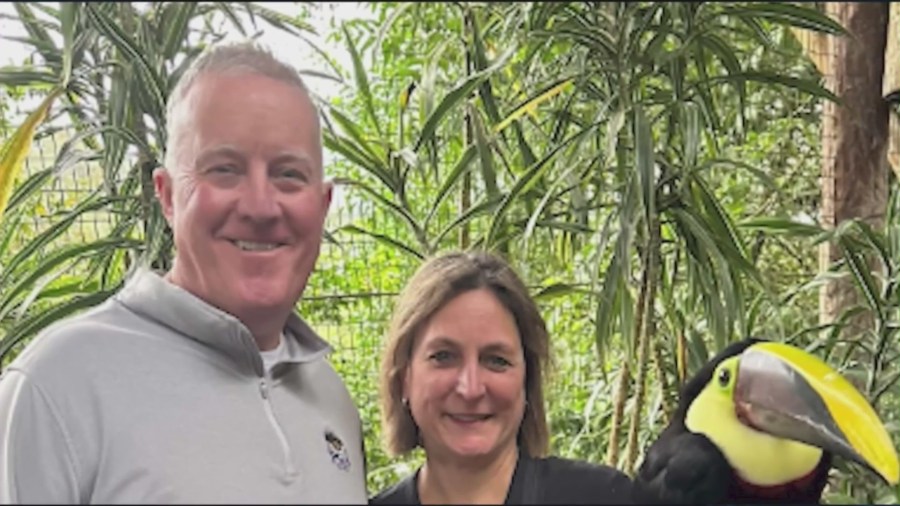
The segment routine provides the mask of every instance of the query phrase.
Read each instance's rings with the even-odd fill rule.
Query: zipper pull
[[[268,399],[268,387],[264,377],[263,379],[260,380],[260,393],[263,399],[266,400]]]

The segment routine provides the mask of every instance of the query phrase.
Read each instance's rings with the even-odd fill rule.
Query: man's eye
[[[297,169],[285,169],[280,171],[279,175],[284,178],[301,181],[306,181],[307,179],[305,172]]]
[[[237,173],[238,170],[236,166],[228,164],[224,165],[217,165],[210,168],[209,171],[210,173],[219,174],[230,174]]]

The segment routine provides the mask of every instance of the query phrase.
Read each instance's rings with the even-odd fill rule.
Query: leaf
[[[120,248],[134,247],[142,243],[137,240],[125,237],[113,237],[92,242],[68,244],[48,254],[41,256],[36,265],[29,265],[23,277],[12,286],[4,290],[0,299],[0,322],[5,317],[11,305],[19,294],[43,277],[67,262],[77,260],[89,253],[109,248],[115,249]]]
[[[38,126],[43,122],[57,97],[63,92],[63,88],[57,87],[50,94],[46,96],[36,110],[32,112],[13,134],[11,138],[0,147],[0,223],[4,213],[16,179],[23,168],[26,159],[31,149],[33,140]]]
[[[502,195],[497,198],[492,200],[485,200],[469,208],[441,231],[431,243],[433,249],[438,249],[443,239],[456,228],[465,224],[481,216],[494,211],[494,209],[502,202]]]
[[[723,76],[717,76],[707,79],[701,80],[691,86],[701,88],[713,85],[720,82],[724,82],[748,80],[768,84],[778,84],[804,92],[816,97],[827,99],[834,102],[839,105],[842,103],[839,97],[814,80],[810,79],[804,79],[766,71],[754,71],[750,72],[743,72],[739,74],[731,74]]]
[[[425,228],[429,224],[434,215],[460,178],[469,168],[477,153],[477,149],[475,145],[470,145],[463,153],[443,182],[431,204],[429,212],[425,220]]]
[[[360,55],[345,23],[341,26],[351,58],[353,66],[357,90],[362,96],[365,108],[369,118],[378,133],[379,137],[383,137],[383,133],[379,119],[374,106],[374,101],[370,89],[368,77]]]
[[[468,113],[474,126],[474,136],[480,160],[481,172],[488,198],[493,198],[497,196],[499,192],[497,184],[497,176],[495,167],[493,161],[493,154],[490,141],[487,137],[486,129],[479,111],[470,105]]]
[[[553,165],[548,162],[552,159],[561,151],[571,143],[579,139],[595,129],[592,127],[588,127],[573,135],[570,138],[554,147],[546,156],[527,169],[525,173],[518,179],[512,188],[504,197],[499,207],[495,213],[485,236],[485,246],[490,247],[497,234],[500,225],[508,209],[516,202],[520,195],[528,191],[539,178]]]
[[[509,49],[504,55],[500,57],[496,63],[483,71],[472,74],[451,90],[441,101],[426,121],[414,146],[413,150],[418,152],[423,143],[432,139],[436,130],[440,123],[453,108],[460,102],[468,97],[484,80],[489,78],[497,69],[501,68],[512,55],[515,52]]]
[[[656,220],[656,187],[653,139],[649,123],[643,109],[640,104],[636,104],[634,108],[635,120],[635,157],[637,180],[641,189],[640,193],[644,211],[644,219],[647,227]]]
[[[60,236],[77,220],[85,213],[102,209],[118,199],[112,198],[103,198],[95,199],[94,196],[100,192],[96,189],[93,194],[81,202],[73,209],[67,212],[62,219],[54,223],[32,240],[9,260],[0,274],[0,287],[7,286],[11,275],[25,262],[29,259],[39,255],[41,250],[53,240]]]
[[[127,35],[121,27],[95,3],[86,3],[85,8],[86,14],[98,31],[110,40],[113,44],[138,70],[138,75],[142,78],[138,81],[140,90],[148,95],[150,102],[150,112],[156,119],[165,117],[164,110],[166,85],[147,60],[144,49],[139,46],[131,37]]]
[[[409,225],[412,232],[418,235],[421,231],[421,228],[416,221],[414,217],[408,210],[393,202],[363,182],[349,179],[342,179],[341,183],[357,187],[373,198],[377,202],[381,204],[384,208]]]
[[[162,54],[166,60],[170,60],[174,58],[178,51],[188,39],[189,23],[196,11],[197,3],[193,2],[185,2],[181,3],[172,3],[166,5],[168,15],[167,22],[162,28],[164,31],[162,39]]]
[[[763,217],[748,219],[738,223],[738,227],[750,230],[756,230],[763,231],[769,234],[782,234],[790,236],[805,237],[812,237],[823,233],[826,230],[818,226],[796,221],[789,218],[775,217]]]
[[[755,2],[750,4],[723,7],[719,13],[736,17],[763,18],[778,23],[835,35],[844,35],[848,33],[841,24],[819,11],[813,6],[812,8],[783,2]]]
[[[68,86],[71,78],[73,62],[73,54],[75,42],[75,32],[78,21],[80,4],[77,2],[61,2],[60,19],[63,38],[63,65],[60,85],[64,88]]]
[[[494,127],[494,132],[499,133],[516,120],[527,113],[534,113],[539,105],[549,100],[567,90],[573,86],[573,78],[568,78],[559,83],[554,85],[548,89],[539,93],[537,96],[528,99],[521,105],[515,108],[511,114],[510,114]]]
[[[51,72],[40,70],[32,70],[28,68],[6,67],[0,70],[0,84],[10,87],[20,86],[47,85],[57,85],[59,80],[57,76]]]
[[[386,235],[373,232],[355,225],[343,225],[337,231],[344,231],[368,236],[374,239],[378,242],[386,245],[400,252],[405,253],[419,260],[423,260],[425,256],[414,248]]]

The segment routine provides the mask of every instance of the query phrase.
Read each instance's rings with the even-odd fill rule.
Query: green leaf
[[[194,17],[198,4],[194,2],[185,2],[181,3],[173,3],[165,5],[167,22],[162,28],[164,31],[162,39],[162,54],[166,60],[170,60],[174,58],[182,46],[188,40],[189,26],[190,20]]]
[[[754,81],[766,84],[775,84],[784,86],[804,92],[816,97],[823,98],[834,102],[840,105],[842,103],[840,98],[816,81],[811,79],[804,79],[766,71],[749,71],[738,74],[732,74],[721,76],[717,76],[707,79],[702,80],[692,85],[701,89],[707,86],[711,86],[720,82],[743,81]]]
[[[86,3],[85,8],[86,16],[101,34],[110,40],[113,44],[129,61],[135,65],[141,78],[135,83],[150,99],[150,112],[156,119],[165,117],[164,110],[166,85],[161,78],[146,59],[145,48],[141,48],[113,19],[94,3]]]
[[[414,146],[413,150],[418,152],[424,142],[432,140],[439,124],[454,107],[471,95],[474,90],[485,80],[489,78],[494,72],[503,66],[512,55],[514,51],[507,51],[495,64],[483,71],[472,74],[451,90],[441,101],[426,121]]]
[[[860,252],[851,244],[846,236],[839,236],[838,240],[848,265],[855,279],[857,284],[861,290],[869,307],[873,310],[879,319],[884,319],[884,308],[880,298],[876,282],[872,276],[869,265],[864,255]]]
[[[847,31],[836,21],[816,9],[814,5],[810,7],[797,5],[785,2],[756,2],[738,6],[726,6],[721,9],[720,14],[745,18],[763,18],[778,23],[841,36],[846,35]]]
[[[763,231],[769,234],[782,234],[794,237],[813,237],[822,234],[826,230],[816,225],[812,225],[796,221],[789,218],[777,217],[762,217],[758,218],[752,218],[739,222],[737,226],[749,230],[754,230]]]
[[[0,148],[0,221],[4,213],[15,182],[24,165],[26,159],[31,149],[33,140],[37,129],[47,116],[55,99],[64,91],[58,87],[48,94],[42,101],[36,110],[32,112],[7,141]]]
[[[594,130],[594,126],[583,129],[565,141],[556,146],[543,158],[527,169],[525,173],[518,178],[511,190],[507,193],[493,217],[485,237],[485,245],[490,248],[494,241],[500,225],[508,210],[517,201],[519,197],[530,189],[540,177],[544,175],[553,165],[549,163],[554,157],[566,147]]]
[[[476,145],[470,145],[463,153],[443,182],[431,204],[429,212],[424,222],[426,227],[428,225],[440,206],[444,201],[459,180],[462,175],[466,173],[475,157],[477,153]]]
[[[78,22],[79,9],[80,5],[76,2],[61,2],[60,20],[63,38],[63,65],[60,85],[64,88],[68,86],[71,78],[73,62],[73,54],[75,42],[75,33]]]
[[[87,243],[76,243],[66,245],[48,254],[42,255],[35,265],[29,265],[28,269],[20,279],[11,287],[5,289],[0,298],[0,321],[3,320],[18,296],[41,278],[68,262],[76,261],[86,255],[99,250],[134,247],[140,244],[140,241],[124,237],[114,237]]]
[[[488,198],[493,198],[497,196],[499,192],[497,181],[497,175],[493,160],[493,154],[491,146],[491,141],[487,135],[486,129],[479,112],[474,107],[470,106],[468,112],[474,127],[474,136],[480,160],[481,172]]]
[[[419,260],[423,260],[425,256],[414,248],[384,234],[376,233],[355,225],[344,225],[337,230],[340,231],[364,235],[373,238],[378,242],[387,245],[395,250],[409,255]]]
[[[347,28],[347,24],[343,24],[342,29],[345,39],[352,61],[357,90],[361,94],[369,119],[379,135],[382,139],[384,135],[379,118],[375,110],[374,103],[370,88],[368,76],[360,55]]]
[[[634,107],[635,149],[635,153],[637,181],[641,189],[640,195],[644,210],[644,219],[647,226],[654,221],[656,214],[656,195],[655,160],[652,134],[649,123],[642,107],[638,104]]]

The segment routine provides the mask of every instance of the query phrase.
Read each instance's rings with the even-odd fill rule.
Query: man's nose
[[[279,215],[279,210],[277,194],[277,190],[268,177],[268,172],[264,166],[254,166],[249,168],[248,173],[239,198],[238,212],[243,217],[256,221],[270,221],[276,219]]]
[[[477,361],[473,360],[468,362],[461,367],[457,380],[456,390],[459,395],[467,400],[473,400],[483,396],[486,390],[484,382],[481,376],[481,368]]]

